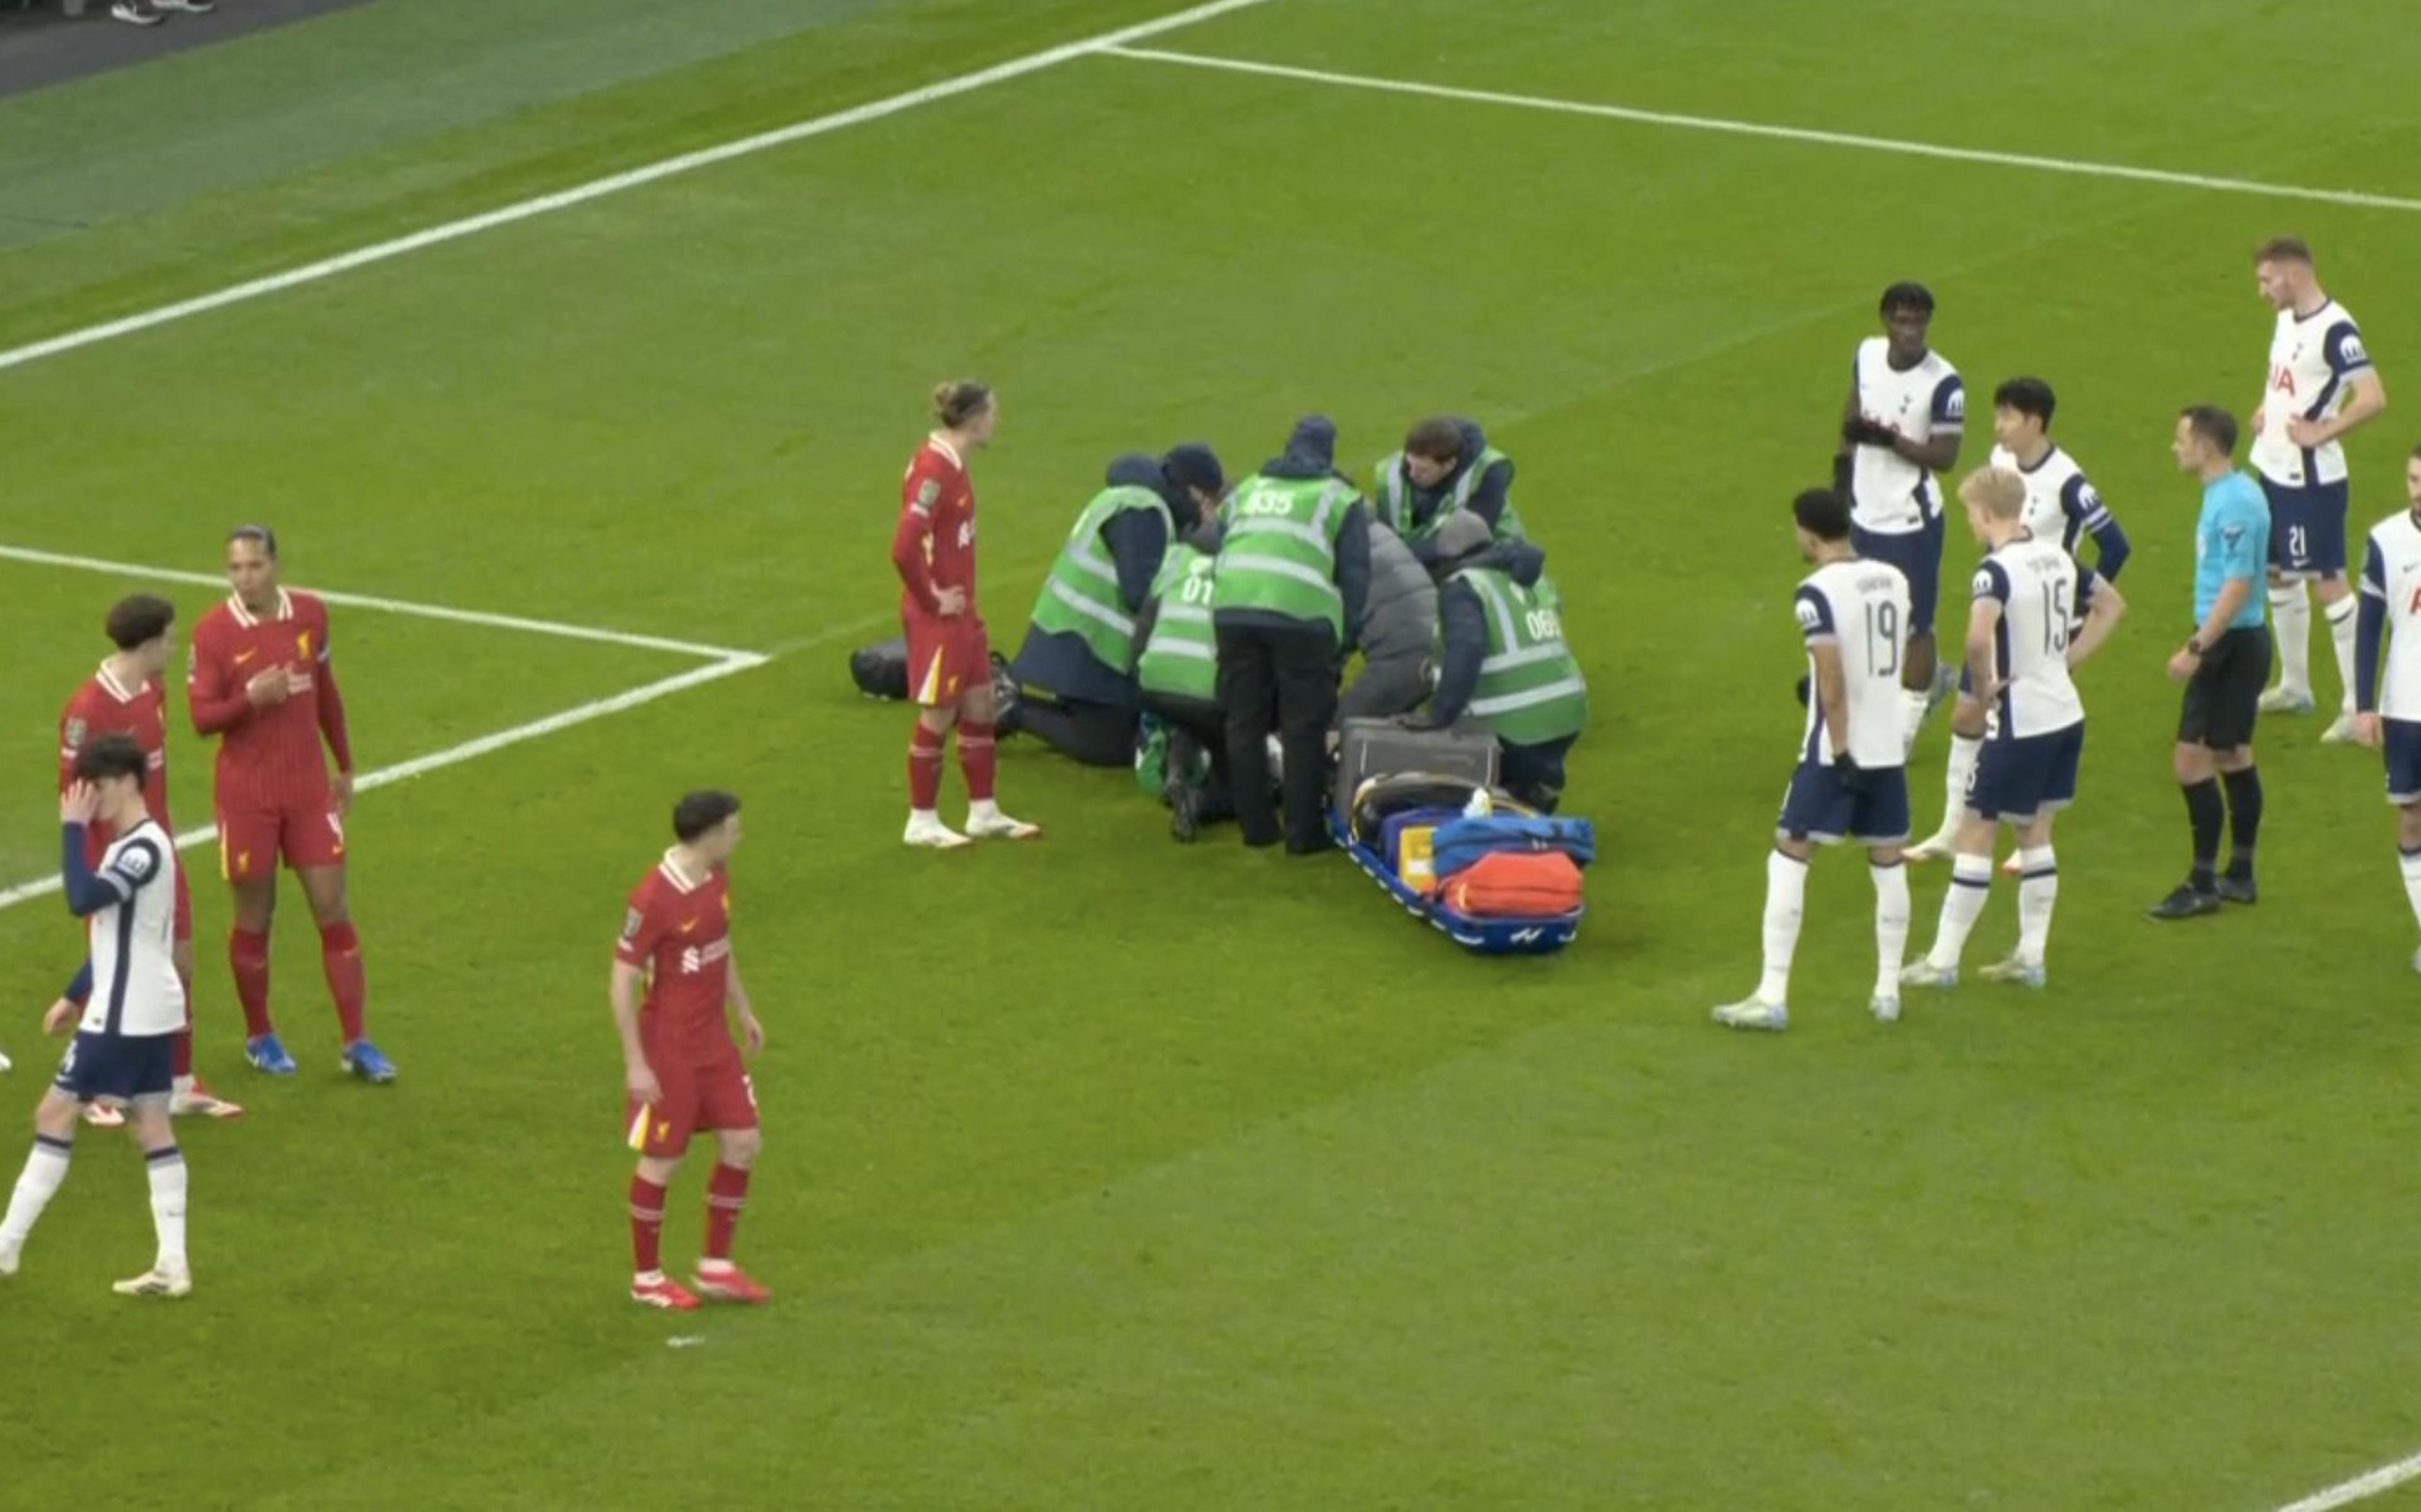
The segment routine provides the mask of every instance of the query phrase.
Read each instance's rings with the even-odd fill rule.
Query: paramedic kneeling
[[[1493,541],[1486,522],[1466,512],[1449,519],[1438,533],[1440,587],[1437,680],[1426,712],[1406,721],[1416,728],[1446,728],[1467,714],[1490,729],[1500,745],[1500,785],[1517,799],[1550,814],[1558,804],[1565,780],[1565,756],[1587,722],[1587,690],[1578,663],[1562,636],[1559,593],[1543,570],[1544,552],[1526,540]]]

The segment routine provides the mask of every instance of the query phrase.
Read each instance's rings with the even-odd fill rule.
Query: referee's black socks
[[[2242,881],[2253,879],[2255,850],[2263,812],[2263,791],[2257,766],[2249,766],[2241,770],[2223,773],[2231,825],[2232,847],[2227,874],[2231,880]]]
[[[2208,779],[2181,787],[2193,834],[2194,858],[2190,882],[2195,892],[2208,894],[2216,891],[2215,873],[2219,847],[2226,814],[2218,779]]]

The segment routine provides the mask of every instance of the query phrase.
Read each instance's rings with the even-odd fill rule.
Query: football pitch
[[[138,1155],[95,1132],[0,1300],[0,1506],[133,1494],[222,1506],[2213,1508],[2421,1504],[2411,1299],[2421,1243],[2421,992],[2375,756],[2319,743],[2321,720],[2266,720],[2262,903],[2170,928],[2141,917],[2186,865],[2164,660],[2187,632],[2195,489],[2165,450],[2180,404],[2254,405],[2270,326],[2248,256],[2270,234],[2307,236],[2401,406],[2421,402],[2421,127],[2407,103],[2421,49],[2398,3],[1976,1],[1932,15],[1878,0],[1229,0],[1179,14],[1176,0],[398,0],[1,103],[0,584],[0,1112],[29,1113],[52,1062],[36,1020],[77,959],[54,869],[53,727],[121,592],[166,591],[193,625],[233,523],[273,524],[291,583],[325,590],[366,787],[347,830],[375,1037],[402,1068],[392,1088],[344,1081],[306,910],[289,880],[276,936],[276,1009],[299,1078],[245,1070],[211,851],[187,850],[196,881],[200,1069],[251,1115],[180,1130],[192,1169],[193,1298],[150,1307],[110,1295],[149,1253]],[[1429,411],[1468,413],[1509,453],[1594,694],[1567,803],[1601,828],[1586,926],[1560,958],[1482,962],[1410,922],[1346,864],[1179,845],[1133,781],[1005,742],[1001,796],[1048,839],[939,856],[899,847],[907,712],[857,696],[843,654],[895,622],[887,544],[929,384],[965,372],[998,385],[1003,429],[976,465],[987,620],[1011,650],[1050,558],[1112,454],[1207,439],[1241,476],[1310,409],[1335,415],[1357,472]],[[1762,859],[1801,725],[1788,498],[1827,475],[1850,353],[1896,278],[1934,288],[1934,343],[1967,377],[1976,464],[1992,385],[2028,372],[2057,386],[2055,428],[2134,539],[2127,622],[2080,679],[2092,720],[2044,994],[1967,986],[1870,1020],[1871,890],[1851,855],[1817,863],[1786,1037],[1725,1035],[1706,1012],[1755,984]],[[772,1040],[755,1068],[767,1139],[738,1246],[774,1304],[668,1317],[632,1306],[609,948],[681,790],[742,794],[734,941]],[[2350,443],[2357,530],[2393,510],[2416,423],[2398,408]],[[210,766],[175,694],[170,751],[178,818],[207,823]],[[688,1267],[705,1217],[701,1146],[667,1212],[667,1266]],[[1941,719],[1911,771],[1920,826],[1940,812]],[[1968,959],[1997,956],[2016,927],[2004,880]],[[1920,949],[1947,878],[1915,874]]]

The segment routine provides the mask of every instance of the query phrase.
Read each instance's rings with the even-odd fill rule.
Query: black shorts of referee
[[[2196,673],[2185,684],[2177,734],[2177,742],[2226,753],[2252,745],[2258,703],[2271,673],[2273,654],[2271,632],[2265,625],[2228,629],[2205,651]]]

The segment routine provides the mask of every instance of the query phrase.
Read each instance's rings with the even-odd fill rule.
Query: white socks
[[[1876,934],[1878,952],[1877,997],[1896,999],[1911,925],[1912,904],[1905,863],[1897,860],[1891,864],[1872,863],[1869,867],[1876,892]]]
[[[1956,970],[1970,933],[1979,918],[1988,898],[1992,868],[1990,854],[1978,856],[1960,853],[1954,857],[1952,882],[1945,896],[1937,936],[1928,959],[1934,967],[1945,970]]]
[[[1771,1005],[1786,1005],[1791,964],[1803,919],[1807,864],[1775,850],[1769,853],[1767,896],[1763,918],[1763,966],[1757,1000]]]
[[[2021,880],[2019,887],[2020,939],[2016,954],[2018,960],[2035,966],[2043,964],[2057,890],[2057,873],[2054,849],[2048,846],[2020,850]]]
[[[2399,861],[2405,888],[2417,923],[2421,923],[2421,850],[2400,850]],[[5,1235],[0,1235],[0,1245],[6,1245]]]
[[[1945,808],[1937,837],[1946,840],[1955,837],[1965,810],[1965,801],[1978,761],[1984,740],[1959,735],[1954,731],[1945,776]]]
[[[48,1203],[61,1186],[69,1168],[71,1145],[38,1133],[33,1149],[14,1189],[4,1218],[0,1218],[0,1253],[13,1254],[22,1247]]]
[[[2350,594],[2324,610],[2341,678],[2342,698],[2341,712],[2351,715],[2355,710],[2355,671],[2354,667],[2359,594]]]
[[[1925,719],[1931,700],[1928,691],[1902,689],[1900,695],[1903,728],[1903,760],[1912,752]]]
[[[2269,589],[2269,598],[2275,629],[2275,640],[2280,667],[2280,690],[2298,696],[2310,695],[2309,656],[2310,609],[2305,584],[2298,579]]]
[[[189,1175],[179,1147],[173,1145],[146,1154],[150,1203],[157,1239],[156,1271],[171,1274],[183,1273],[187,1268],[186,1239],[186,1206]]]

